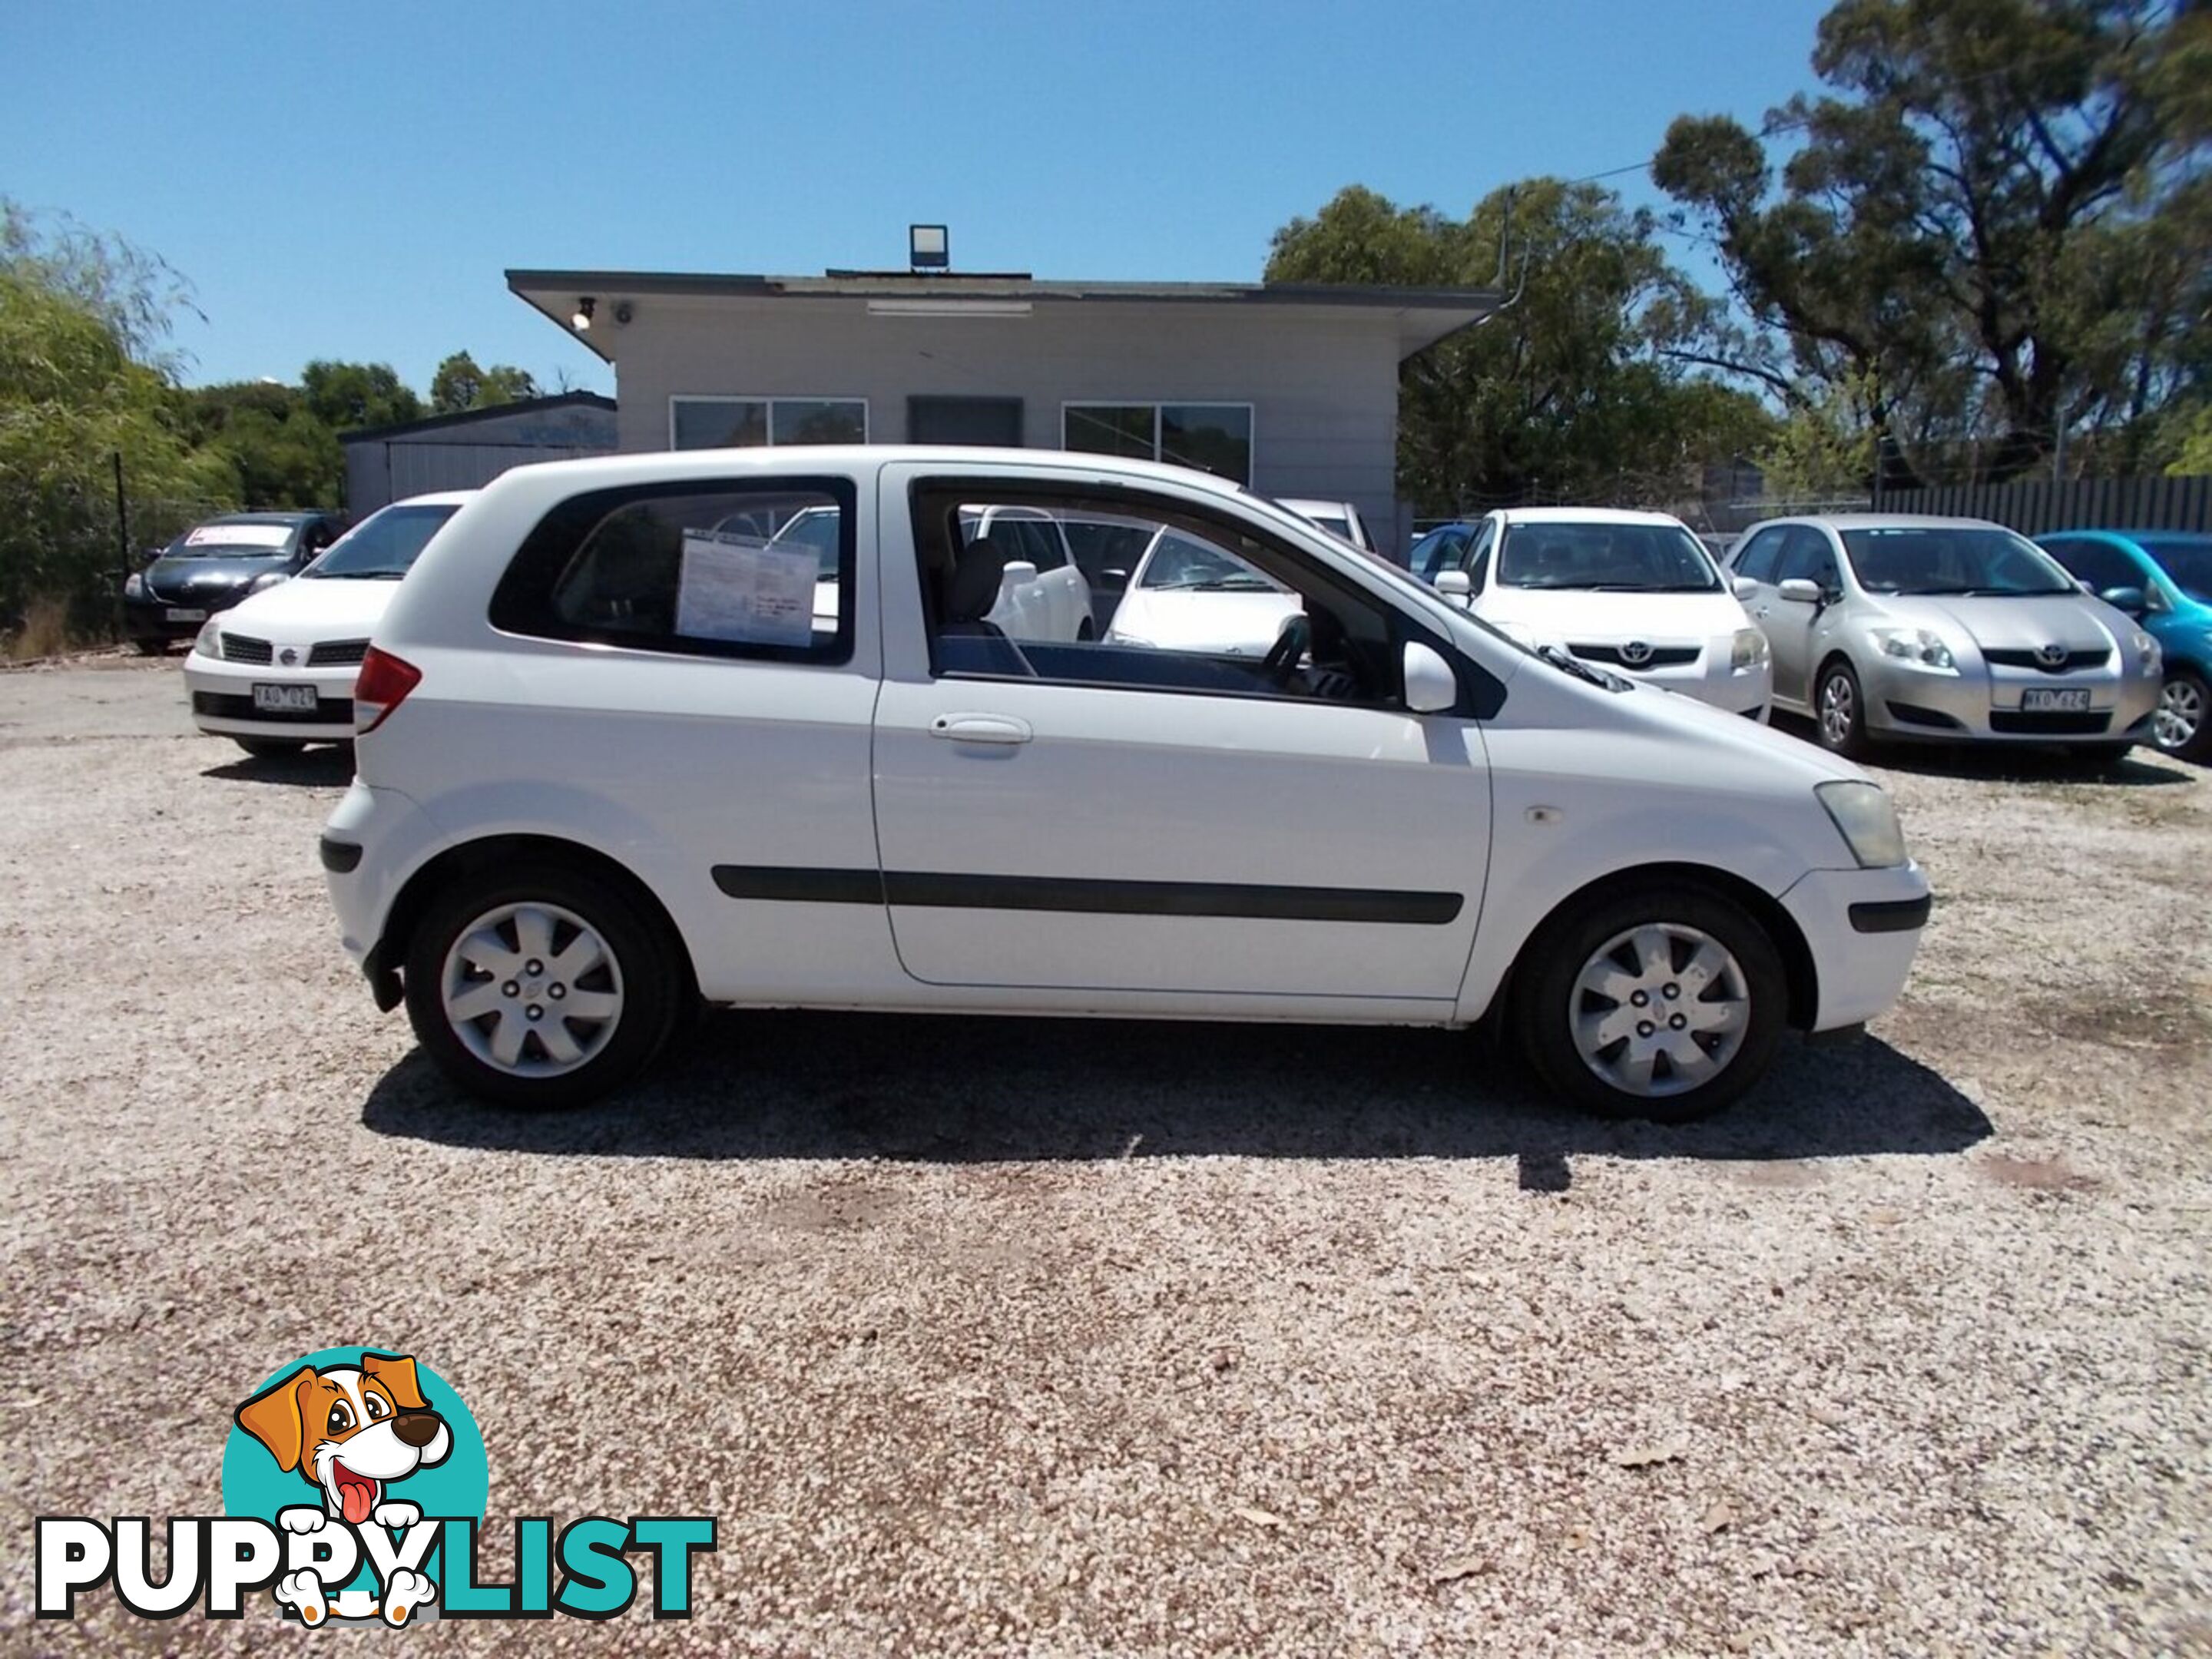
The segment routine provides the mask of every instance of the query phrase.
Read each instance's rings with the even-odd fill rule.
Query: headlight
[[[1747,627],[1735,632],[1731,650],[1731,669],[1738,671],[1764,664],[1768,659],[1769,647],[1765,636],[1759,629]]]
[[[1871,630],[1873,637],[1884,655],[1942,672],[1955,672],[1955,661],[1950,647],[1942,636],[1928,629],[1917,628],[1882,628]]]
[[[127,577],[123,587],[124,597],[131,599],[140,599],[144,597],[145,583],[143,573],[134,573]]]
[[[2158,641],[2148,632],[2138,629],[2134,633],[2132,643],[2141,671],[2147,676],[2162,676],[2162,649]]]
[[[196,653],[220,659],[222,650],[219,619],[210,618],[203,626],[196,638],[193,649]]]
[[[1815,793],[1862,868],[1899,867],[1908,862],[1901,826],[1887,793],[1869,781],[1838,780],[1816,786]]]

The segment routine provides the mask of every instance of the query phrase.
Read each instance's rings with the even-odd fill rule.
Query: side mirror
[[[1822,603],[1826,596],[1819,585],[1809,579],[1794,578],[1781,582],[1777,588],[1778,598],[1793,602],[1816,605]]]
[[[2142,588],[2132,586],[2116,586],[2106,589],[2097,595],[2103,602],[2132,617],[2141,617],[2148,608],[2145,592]]]
[[[1002,593],[1010,593],[1036,580],[1039,570],[1033,562],[1023,560],[1009,561],[1003,568],[1000,590]]]
[[[1757,596],[1760,585],[1752,579],[1743,576],[1735,576],[1731,580],[1730,587],[1735,597],[1740,600],[1747,600]]]
[[[1100,574],[1103,581],[1111,584],[1126,586],[1130,574],[1127,568],[1109,567],[1103,569]]]
[[[1415,641],[1407,642],[1403,648],[1402,661],[1406,706],[1411,712],[1420,714],[1445,711],[1455,707],[1459,700],[1459,687],[1455,674],[1442,655],[1425,643]]]
[[[1437,574],[1433,585],[1437,592],[1449,602],[1464,609],[1471,607],[1472,581],[1465,570],[1448,569]]]

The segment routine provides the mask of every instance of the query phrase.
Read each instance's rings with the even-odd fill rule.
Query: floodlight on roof
[[[909,265],[915,270],[949,269],[949,228],[944,224],[909,224]]]

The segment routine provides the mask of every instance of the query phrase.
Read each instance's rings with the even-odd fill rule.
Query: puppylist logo
[[[79,1595],[109,1585],[122,1607],[145,1619],[169,1619],[196,1610],[212,1619],[240,1619],[247,1596],[265,1590],[281,1618],[305,1627],[380,1623],[396,1629],[435,1619],[611,1619],[629,1609],[640,1592],[640,1557],[647,1557],[653,1617],[689,1619],[692,1557],[715,1550],[716,1523],[711,1516],[580,1517],[556,1531],[551,1516],[514,1520],[514,1582],[483,1583],[477,1542],[489,1493],[488,1462],[474,1418],[442,1377],[410,1356],[370,1349],[326,1349],[277,1371],[237,1406],[222,1468],[223,1516],[174,1517],[167,1523],[167,1577],[156,1583],[149,1517],[42,1516],[35,1523],[38,1617],[76,1619]]]

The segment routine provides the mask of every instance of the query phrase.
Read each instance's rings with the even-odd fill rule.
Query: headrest
[[[983,621],[998,599],[1007,556],[989,536],[979,536],[969,543],[957,556],[946,594],[945,620],[951,624]]]

